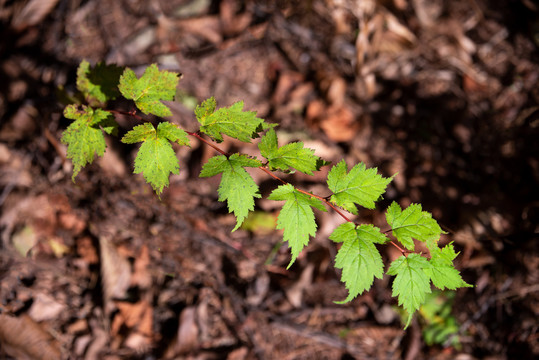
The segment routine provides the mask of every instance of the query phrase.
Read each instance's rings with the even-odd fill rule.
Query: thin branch
[[[336,212],[344,219],[348,222],[352,222],[353,224],[353,221],[347,217],[344,213],[329,201],[328,197],[322,197],[315,194],[313,194],[304,190],[294,187],[297,191],[307,195],[309,196],[320,200],[330,207]],[[286,184],[290,184],[274,174],[268,169],[263,166],[259,168],[275,179],[286,185]]]
[[[216,146],[211,142],[202,137],[198,132],[192,132],[186,131],[187,134],[191,136],[195,137],[206,144],[207,145],[211,147],[218,152],[228,157],[231,155],[228,153]]]
[[[336,206],[330,202],[330,196],[323,197],[306,191],[298,188],[294,186],[294,189],[302,193],[314,198],[318,199],[334,210],[334,211],[346,221],[354,224],[356,223],[347,216]],[[199,132],[195,132],[185,131],[189,135],[195,137],[221,154],[227,157],[232,155],[223,150],[206,139]],[[263,171],[271,177],[285,185],[289,183],[276,175],[269,169],[268,170],[267,165],[260,166],[259,169]],[[144,121],[144,120],[141,116],[137,115],[135,109],[129,112],[117,110],[106,110],[110,112],[124,115],[131,116],[139,120]],[[394,246],[404,255],[408,252],[402,248],[392,241],[389,242]],[[390,229],[383,232],[385,234],[391,231],[393,229]]]
[[[312,197],[320,200],[330,207],[345,220],[348,222],[354,223],[351,219],[347,217],[344,213],[329,201],[329,197],[322,197],[317,195],[298,188],[294,187],[297,191]],[[195,137],[214,149],[218,152],[228,157],[230,154],[216,146],[211,142],[202,137],[199,132],[193,132],[185,131],[189,135]],[[276,175],[270,170],[265,166],[260,166],[259,169],[263,171],[271,177],[285,185],[289,183]]]
[[[399,246],[393,241],[390,241],[390,243],[394,246],[404,255],[408,252],[407,250],[403,249]]]
[[[146,120],[137,114],[135,110],[128,111],[114,110],[107,109],[106,111],[113,113],[129,116],[130,116],[140,121],[146,121]]]

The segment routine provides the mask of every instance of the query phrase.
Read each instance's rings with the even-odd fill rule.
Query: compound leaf
[[[330,200],[335,204],[343,208],[353,214],[357,214],[357,209],[355,204],[371,209],[375,209],[375,203],[385,191],[386,187],[393,178],[385,178],[378,174],[376,168],[367,169],[365,164],[361,163],[355,165],[347,174],[347,163],[343,160],[333,167],[328,174],[327,181],[328,187],[333,193]]]
[[[103,104],[110,100],[114,99],[121,94],[120,93],[118,88],[119,80],[124,68],[114,65],[107,65],[101,62],[92,67],[89,62],[83,60],[80,64],[77,70],[77,79],[76,81],[77,89],[87,97],[91,103],[94,98],[98,103]]]
[[[314,155],[314,150],[307,148],[305,148],[303,142],[297,142],[278,147],[277,137],[274,129],[270,129],[262,138],[259,144],[259,148],[262,156],[268,160],[268,164],[271,169],[276,169],[284,171],[288,171],[292,167],[299,171],[309,175],[313,175],[313,171],[317,171],[324,163],[319,157]]]
[[[250,211],[254,210],[254,198],[260,198],[259,189],[257,185],[244,167],[258,167],[262,165],[261,161],[239,154],[234,154],[228,158],[223,155],[211,157],[203,167],[199,177],[210,177],[222,173],[221,181],[218,189],[219,201],[227,201],[229,212],[234,212],[238,223],[232,231],[238,230]]]
[[[179,174],[179,162],[170,142],[176,142],[181,145],[189,145],[189,141],[187,135],[184,130],[171,123],[163,122],[158,125],[157,129],[150,123],[145,123],[135,127],[122,138],[122,142],[127,143],[133,143],[142,142],[135,160],[135,164],[134,173],[138,174],[143,173],[144,178],[152,187],[158,195],[162,193],[164,187],[169,185],[169,177],[171,173],[175,174]]]
[[[125,98],[133,100],[136,106],[145,114],[153,114],[161,117],[170,116],[173,114],[168,107],[160,101],[172,101],[175,95],[177,86],[179,79],[179,74],[167,71],[160,71],[156,65],[152,63],[145,71],[139,80],[133,70],[126,68],[120,78],[120,82],[119,89]]]
[[[205,101],[195,109],[195,114],[197,119],[201,125],[200,131],[206,134],[218,142],[223,142],[223,134],[244,142],[251,142],[251,139],[258,137],[257,132],[268,126],[264,124],[264,120],[256,117],[256,112],[252,111],[243,111],[243,101],[237,102],[227,108],[221,108],[216,110],[216,100],[212,97]]]
[[[424,270],[430,267],[429,261],[419,254],[414,253],[407,256],[402,256],[393,261],[387,272],[390,275],[396,275],[392,287],[392,296],[398,296],[398,304],[403,306],[408,313],[408,317],[405,327],[406,329],[410,323],[414,312],[419,309],[421,305],[425,302],[426,294],[431,292],[430,283],[430,279]]]
[[[268,199],[277,201],[282,200],[286,201],[278,216],[277,223],[277,229],[284,229],[283,236],[284,241],[288,241],[292,256],[291,260],[287,268],[291,266],[303,248],[308,244],[309,236],[315,236],[317,227],[312,207],[325,211],[326,210],[321,201],[297,190],[290,184],[280,186],[271,193]]]
[[[388,238],[380,232],[380,229],[372,225],[361,225],[357,226],[349,221],[341,225],[335,229],[329,238],[334,241],[343,243],[336,256],[335,264],[336,268],[342,269],[341,281],[343,281],[349,292],[348,297],[343,301],[337,303],[345,303],[350,301],[358,295],[371,288],[375,277],[379,278],[383,278],[383,262],[380,254],[374,243],[384,244]]]
[[[387,210],[386,217],[387,222],[392,228],[393,235],[409,250],[414,250],[414,243],[412,238],[424,242],[429,242],[434,244],[443,232],[438,224],[429,212],[423,211],[420,204],[412,204],[403,211],[401,211],[401,207],[394,201]]]
[[[468,284],[462,279],[459,271],[453,266],[453,261],[458,254],[454,250],[452,242],[441,249],[437,247],[431,250],[431,258],[429,262],[431,266],[425,269],[425,273],[429,276],[433,283],[433,285],[442,290],[446,288],[453,290],[460,287],[472,287],[472,285]]]
[[[86,164],[93,162],[95,155],[103,156],[106,146],[103,131],[109,134],[117,135],[117,123],[115,122],[111,113],[101,109],[95,109],[83,105],[81,109],[74,105],[68,105],[64,110],[64,116],[69,119],[75,120],[64,132],[60,142],[68,145],[67,150],[67,158],[72,159],[73,167],[72,181]]]

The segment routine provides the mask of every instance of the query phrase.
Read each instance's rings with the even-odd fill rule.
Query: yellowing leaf
[[[90,102],[93,98],[102,104],[114,99],[120,94],[118,87],[120,76],[124,69],[121,67],[114,65],[106,65],[102,63],[99,63],[92,67],[88,62],[83,60],[80,64],[77,70],[77,89],[87,97]]]
[[[103,156],[106,146],[103,131],[109,134],[116,134],[117,130],[117,123],[115,122],[111,113],[100,109],[93,109],[89,107],[83,106],[79,109],[74,105],[68,105],[64,111],[64,116],[75,121],[69,125],[62,135],[61,142],[68,145],[67,152],[67,158],[72,160],[74,168],[72,177],[73,181],[82,168],[88,164],[93,162],[95,155]]]
[[[147,69],[139,80],[131,69],[126,68],[120,79],[119,89],[125,98],[133,100],[138,108],[145,114],[152,114],[162,117],[170,116],[173,114],[168,107],[160,101],[172,101],[175,95],[177,86],[179,79],[179,74],[167,71],[160,71],[156,65],[152,63]]]
[[[152,187],[157,194],[161,194],[165,186],[168,186],[170,174],[179,174],[179,163],[175,153],[171,145],[171,141],[176,142],[181,145],[189,145],[189,140],[185,131],[173,124],[166,122],[158,124],[157,130],[151,123],[146,123],[135,127],[122,138],[122,142],[127,143],[143,142],[142,143],[135,159],[135,164],[134,173],[143,173],[144,178]]]
[[[216,111],[216,102],[213,97],[206,100],[195,109],[195,114],[201,125],[200,131],[211,137],[218,142],[223,142],[222,134],[226,135],[244,142],[251,142],[251,139],[258,137],[257,132],[268,126],[264,124],[264,120],[256,117],[256,112],[252,111],[243,111],[243,101],[237,102],[227,108],[221,108]]]

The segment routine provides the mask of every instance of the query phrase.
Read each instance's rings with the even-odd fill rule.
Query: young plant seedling
[[[83,167],[92,162],[96,154],[101,157],[106,149],[104,134],[116,135],[118,126],[114,114],[121,113],[143,121],[125,134],[121,140],[125,144],[141,143],[134,164],[134,173],[141,174],[159,196],[169,184],[170,174],[179,174],[179,163],[171,143],[189,146],[191,137],[197,138],[220,153],[204,163],[199,177],[209,177],[221,174],[221,181],[218,189],[219,201],[227,202],[229,212],[234,214],[237,221],[233,231],[238,229],[255,206],[255,198],[261,197],[258,186],[245,168],[259,168],[281,184],[269,194],[268,199],[285,202],[277,218],[277,228],[283,230],[283,240],[287,242],[291,252],[290,267],[317,230],[313,207],[324,212],[329,207],[340,215],[345,222],[337,227],[328,238],[335,242],[342,243],[336,255],[335,266],[342,270],[341,279],[348,291],[348,296],[341,303],[347,303],[371,288],[375,278],[383,278],[384,266],[381,255],[375,244],[392,244],[403,254],[390,264],[386,274],[393,276],[392,294],[407,313],[405,328],[410,324],[413,315],[425,301],[433,286],[441,290],[469,287],[452,263],[457,255],[452,244],[440,248],[438,242],[443,231],[429,212],[423,211],[421,204],[412,204],[403,210],[395,201],[386,209],[386,220],[390,229],[383,232],[373,224],[357,224],[348,218],[344,211],[357,215],[359,207],[373,209],[393,178],[379,175],[376,168],[368,168],[362,162],[349,169],[344,160],[333,166],[327,176],[327,187],[331,192],[331,196],[321,197],[293,186],[277,176],[275,172],[290,172],[295,170],[311,176],[323,166],[329,165],[301,142],[294,142],[279,147],[274,125],[267,123],[252,111],[244,111],[242,101],[219,109],[213,96],[196,107],[195,115],[201,127],[194,133],[165,120],[156,127],[136,113],[105,109],[107,102],[119,96],[131,100],[142,113],[162,117],[171,116],[172,112],[162,101],[173,100],[180,77],[178,73],[159,70],[156,64],[150,65],[139,79],[130,68],[99,64],[93,67],[88,62],[82,61],[77,72],[77,87],[83,96],[86,104],[69,104],[64,111],[64,117],[74,120],[63,133],[62,142],[67,144],[67,157],[73,161],[73,181]],[[261,136],[258,146],[262,159],[239,153],[228,154],[214,143],[222,143],[224,135],[248,143]],[[415,252],[414,240],[424,242],[429,252],[428,256]],[[402,246],[399,246],[387,236],[388,231]]]

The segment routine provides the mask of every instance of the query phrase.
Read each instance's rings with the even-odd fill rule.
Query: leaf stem
[[[410,251],[408,251],[406,250],[397,245],[394,241],[390,241],[393,246],[394,246],[404,255]],[[400,227],[392,228],[384,231],[381,233],[386,234],[396,229],[403,228],[403,226]]]
[[[349,223],[356,223],[343,213],[340,209],[330,202],[330,196],[322,197],[317,195],[298,188],[294,186],[295,190],[309,196],[320,200],[335,211],[341,217]],[[195,137],[221,154],[227,157],[231,155],[203,137],[199,132],[195,132],[185,131],[189,135]],[[267,164],[263,165],[258,168],[263,171],[271,177],[285,185],[289,183],[276,175],[272,171],[267,168]],[[137,115],[135,109],[129,112],[117,110],[106,110],[113,113],[115,113],[130,116],[142,121],[144,120],[141,116]],[[390,243],[394,246],[404,255],[406,251],[391,240]],[[390,229],[383,232],[386,233],[393,229]]]
[[[186,131],[187,134],[191,136],[195,137],[206,144],[207,145],[211,147],[218,152],[228,157],[231,155],[228,153],[216,146],[211,142],[202,137],[199,132],[192,132]]]
[[[107,109],[106,111],[113,113],[129,116],[130,116],[140,121],[146,121],[146,120],[137,114],[135,110],[128,111],[114,110]]]
[[[307,195],[311,197],[316,198],[320,200],[330,207],[345,220],[348,222],[354,223],[351,219],[347,217],[344,213],[329,201],[329,197],[322,197],[317,195],[298,188],[294,187],[297,191]],[[205,139],[197,132],[193,132],[185,131],[189,135],[195,137],[214,149],[218,152],[228,157],[230,154],[216,146],[211,142]],[[265,166],[260,166],[259,169],[263,171],[271,177],[285,185],[289,183],[276,175],[270,170]]]
[[[320,200],[330,207],[348,222],[352,222],[353,224],[353,221],[349,219],[346,215],[330,202],[327,197],[322,197],[315,194],[313,194],[304,190],[294,187],[297,191],[307,195],[311,197],[316,198]],[[262,166],[258,168],[265,172],[272,177],[277,180],[284,184],[290,184],[274,174],[268,169],[264,166]]]
[[[394,241],[390,240],[390,243],[394,246],[404,255],[408,252],[407,251],[396,244]]]

